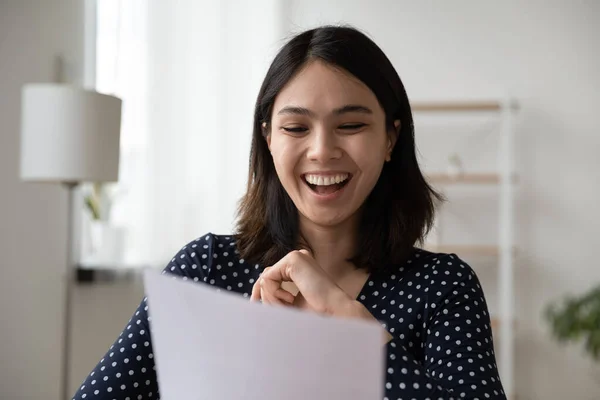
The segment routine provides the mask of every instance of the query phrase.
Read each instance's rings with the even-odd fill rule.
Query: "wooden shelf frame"
[[[451,101],[429,102],[424,102],[416,101],[411,103],[411,108],[413,112],[495,112],[499,112],[505,108],[509,108],[515,110],[519,109],[519,104],[512,100],[505,102],[494,100],[472,100],[467,101]]]
[[[441,244],[443,245],[425,246],[425,250],[438,253],[444,253],[449,254],[453,253],[462,256],[491,257],[496,258],[500,256],[501,250],[497,245],[491,245],[455,244],[457,245],[449,244]],[[517,248],[513,246],[512,251],[513,256],[517,254]]]
[[[519,106],[517,102],[510,98],[495,100],[473,101],[457,101],[411,102],[411,107],[414,113],[462,114],[470,116],[480,112],[499,114],[500,138],[497,148],[499,165],[497,173],[466,173],[455,177],[444,173],[426,173],[426,180],[443,191],[447,185],[495,185],[498,190],[498,241],[493,245],[459,245],[445,244],[440,230],[436,228],[438,238],[432,243],[425,243],[424,249],[442,253],[454,253],[459,256],[468,255],[494,258],[498,265],[498,312],[493,319],[492,326],[498,331],[499,339],[498,365],[505,390],[509,398],[515,398],[514,368],[515,345],[514,262],[516,251],[514,244],[514,184],[517,180],[514,170],[512,154],[514,150],[514,115]]]
[[[497,173],[469,173],[453,176],[443,173],[430,173],[425,176],[427,181],[434,184],[441,184],[445,185],[452,184],[485,185],[497,185],[501,183],[502,176]],[[516,175],[512,175],[511,183],[517,183],[518,179]]]

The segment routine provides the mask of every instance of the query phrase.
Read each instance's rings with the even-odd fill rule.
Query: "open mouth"
[[[342,173],[338,174],[325,176],[321,175],[307,174],[303,174],[303,180],[312,191],[323,196],[332,194],[340,190],[348,184],[352,178],[352,175],[348,173]]]

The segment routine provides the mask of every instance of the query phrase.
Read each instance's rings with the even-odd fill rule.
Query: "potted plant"
[[[93,183],[85,186],[84,191],[83,198],[88,217],[88,237],[89,243],[83,257],[82,264],[87,265],[93,265],[100,264],[104,267],[122,262],[124,239],[124,229],[113,224],[110,217],[111,210],[116,193],[116,184]]]
[[[109,221],[110,213],[111,202],[109,190],[107,184],[99,183],[94,183],[85,188],[84,202],[90,216],[93,221]]]
[[[594,361],[600,362],[600,284],[587,292],[579,296],[571,296],[566,298],[559,302],[555,302],[549,305],[545,311],[545,318],[549,322],[553,336],[561,342],[583,342],[586,351]]]

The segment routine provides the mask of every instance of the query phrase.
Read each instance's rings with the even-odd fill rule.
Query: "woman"
[[[435,254],[416,248],[432,224],[436,194],[424,180],[416,159],[411,109],[402,83],[388,58],[369,38],[352,28],[327,26],[303,32],[289,41],[276,56],[263,83],[256,104],[248,186],[240,205],[236,235],[228,236],[208,234],[184,246],[163,272],[233,291],[269,305],[295,307],[334,316],[378,320],[385,329],[383,341],[387,349],[386,399],[505,398],[496,367],[489,314],[481,287],[472,269],[454,254]],[[81,387],[74,398],[126,399],[159,398],[145,298],[133,319]]]

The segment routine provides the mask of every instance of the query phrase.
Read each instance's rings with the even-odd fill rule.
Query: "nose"
[[[339,145],[339,139],[335,133],[323,128],[314,129],[309,138],[309,148],[307,152],[307,157],[310,161],[325,162],[332,160],[338,159],[342,157],[342,150]]]

